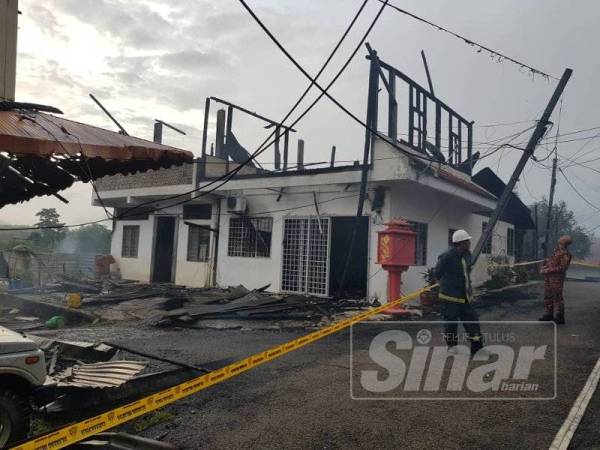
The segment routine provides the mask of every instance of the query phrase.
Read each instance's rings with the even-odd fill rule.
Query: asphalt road
[[[360,401],[350,399],[349,332],[341,332],[168,407],[174,418],[144,431],[148,437],[164,436],[165,440],[189,449],[278,448],[306,449],[357,448],[462,449],[466,448],[529,449],[548,448],[566,417],[600,354],[600,283],[568,282],[565,294],[567,324],[558,328],[557,396],[555,400],[535,401],[470,401],[462,400],[440,401]],[[66,330],[60,334],[64,338],[96,340],[107,339],[196,365],[225,358],[241,358],[297,337],[302,334],[249,331],[183,330],[154,330],[121,326]],[[500,297],[480,302],[477,308],[482,320],[524,321],[537,319],[541,312],[541,288],[530,288],[533,294],[511,299]],[[600,448],[600,392],[597,392],[573,441],[572,448]],[[377,333],[379,325],[373,323],[373,329],[366,328],[358,339],[369,340]],[[536,375],[546,381],[553,376],[553,370],[545,370]]]

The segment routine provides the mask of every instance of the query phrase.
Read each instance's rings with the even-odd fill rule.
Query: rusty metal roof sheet
[[[132,379],[146,367],[147,363],[139,361],[112,361],[87,364],[75,365],[52,377],[57,381],[58,386],[63,386],[87,388],[104,388],[117,387]]]
[[[33,111],[11,110],[0,112],[0,202],[0,206],[25,201],[40,195],[53,195],[79,181],[88,182],[107,175],[128,174],[193,162],[192,152],[182,150],[73,121],[52,115]]]

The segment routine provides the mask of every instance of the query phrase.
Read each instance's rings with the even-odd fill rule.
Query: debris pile
[[[51,284],[38,288],[39,300],[67,307],[67,293],[77,293],[79,310],[107,321],[141,321],[147,325],[161,327],[176,326],[196,328],[253,328],[272,329],[309,327],[329,322],[338,314],[371,306],[364,300],[339,300],[296,294],[275,294],[267,292],[269,285],[251,291],[242,285],[225,289],[213,288],[191,288],[165,283],[141,283],[128,280],[97,280],[62,276]],[[32,318],[21,318],[17,329],[35,329],[45,324]],[[32,298],[24,292],[22,296]]]
[[[8,307],[0,307],[0,325],[15,331],[19,331],[22,332],[36,330],[44,327],[43,321],[39,317],[26,314],[18,308],[12,306]]]

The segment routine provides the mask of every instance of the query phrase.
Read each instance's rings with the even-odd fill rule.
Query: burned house
[[[350,163],[336,162],[334,151],[329,164],[311,164],[304,161],[304,141],[289,145],[295,130],[221,99],[207,98],[202,155],[191,164],[140,174],[100,179],[93,203],[115,208],[117,214],[112,241],[112,253],[124,278],[199,286],[243,284],[250,289],[270,284],[270,290],[323,296],[349,295],[387,298],[387,274],[377,263],[377,234],[392,217],[408,219],[417,235],[415,263],[403,276],[405,292],[423,286],[423,272],[436,263],[437,256],[448,247],[452,232],[463,227],[478,240],[500,195],[472,174],[478,156],[473,149],[473,124],[427,89],[371,53],[367,122],[371,131],[388,127],[385,133],[367,133],[365,147],[364,160]],[[256,161],[246,164],[230,179],[226,176],[248,159],[249,153],[236,138],[234,114],[249,114],[275,128],[276,143],[270,151],[274,169],[263,169]],[[498,223],[472,275],[476,285],[486,280],[489,257],[498,254],[512,260],[515,254],[515,226],[520,218],[506,214]],[[226,105],[217,111],[214,151],[208,150],[208,122],[211,106]],[[362,215],[356,217],[359,201],[363,204]]]

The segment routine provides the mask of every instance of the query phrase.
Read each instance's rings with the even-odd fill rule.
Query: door
[[[365,298],[367,294],[369,220],[369,216],[355,217],[333,217],[331,223],[330,262],[330,273],[329,277],[330,283],[330,295],[343,298]],[[355,233],[354,243],[350,254],[353,233]],[[342,277],[344,280],[342,285]]]
[[[283,256],[282,261],[282,291],[325,296],[329,295],[329,256],[330,218],[306,217],[285,218],[284,223]]]
[[[173,282],[174,252],[176,218],[169,216],[156,217],[155,238],[155,242],[153,258],[153,266],[152,281],[157,282]]]

